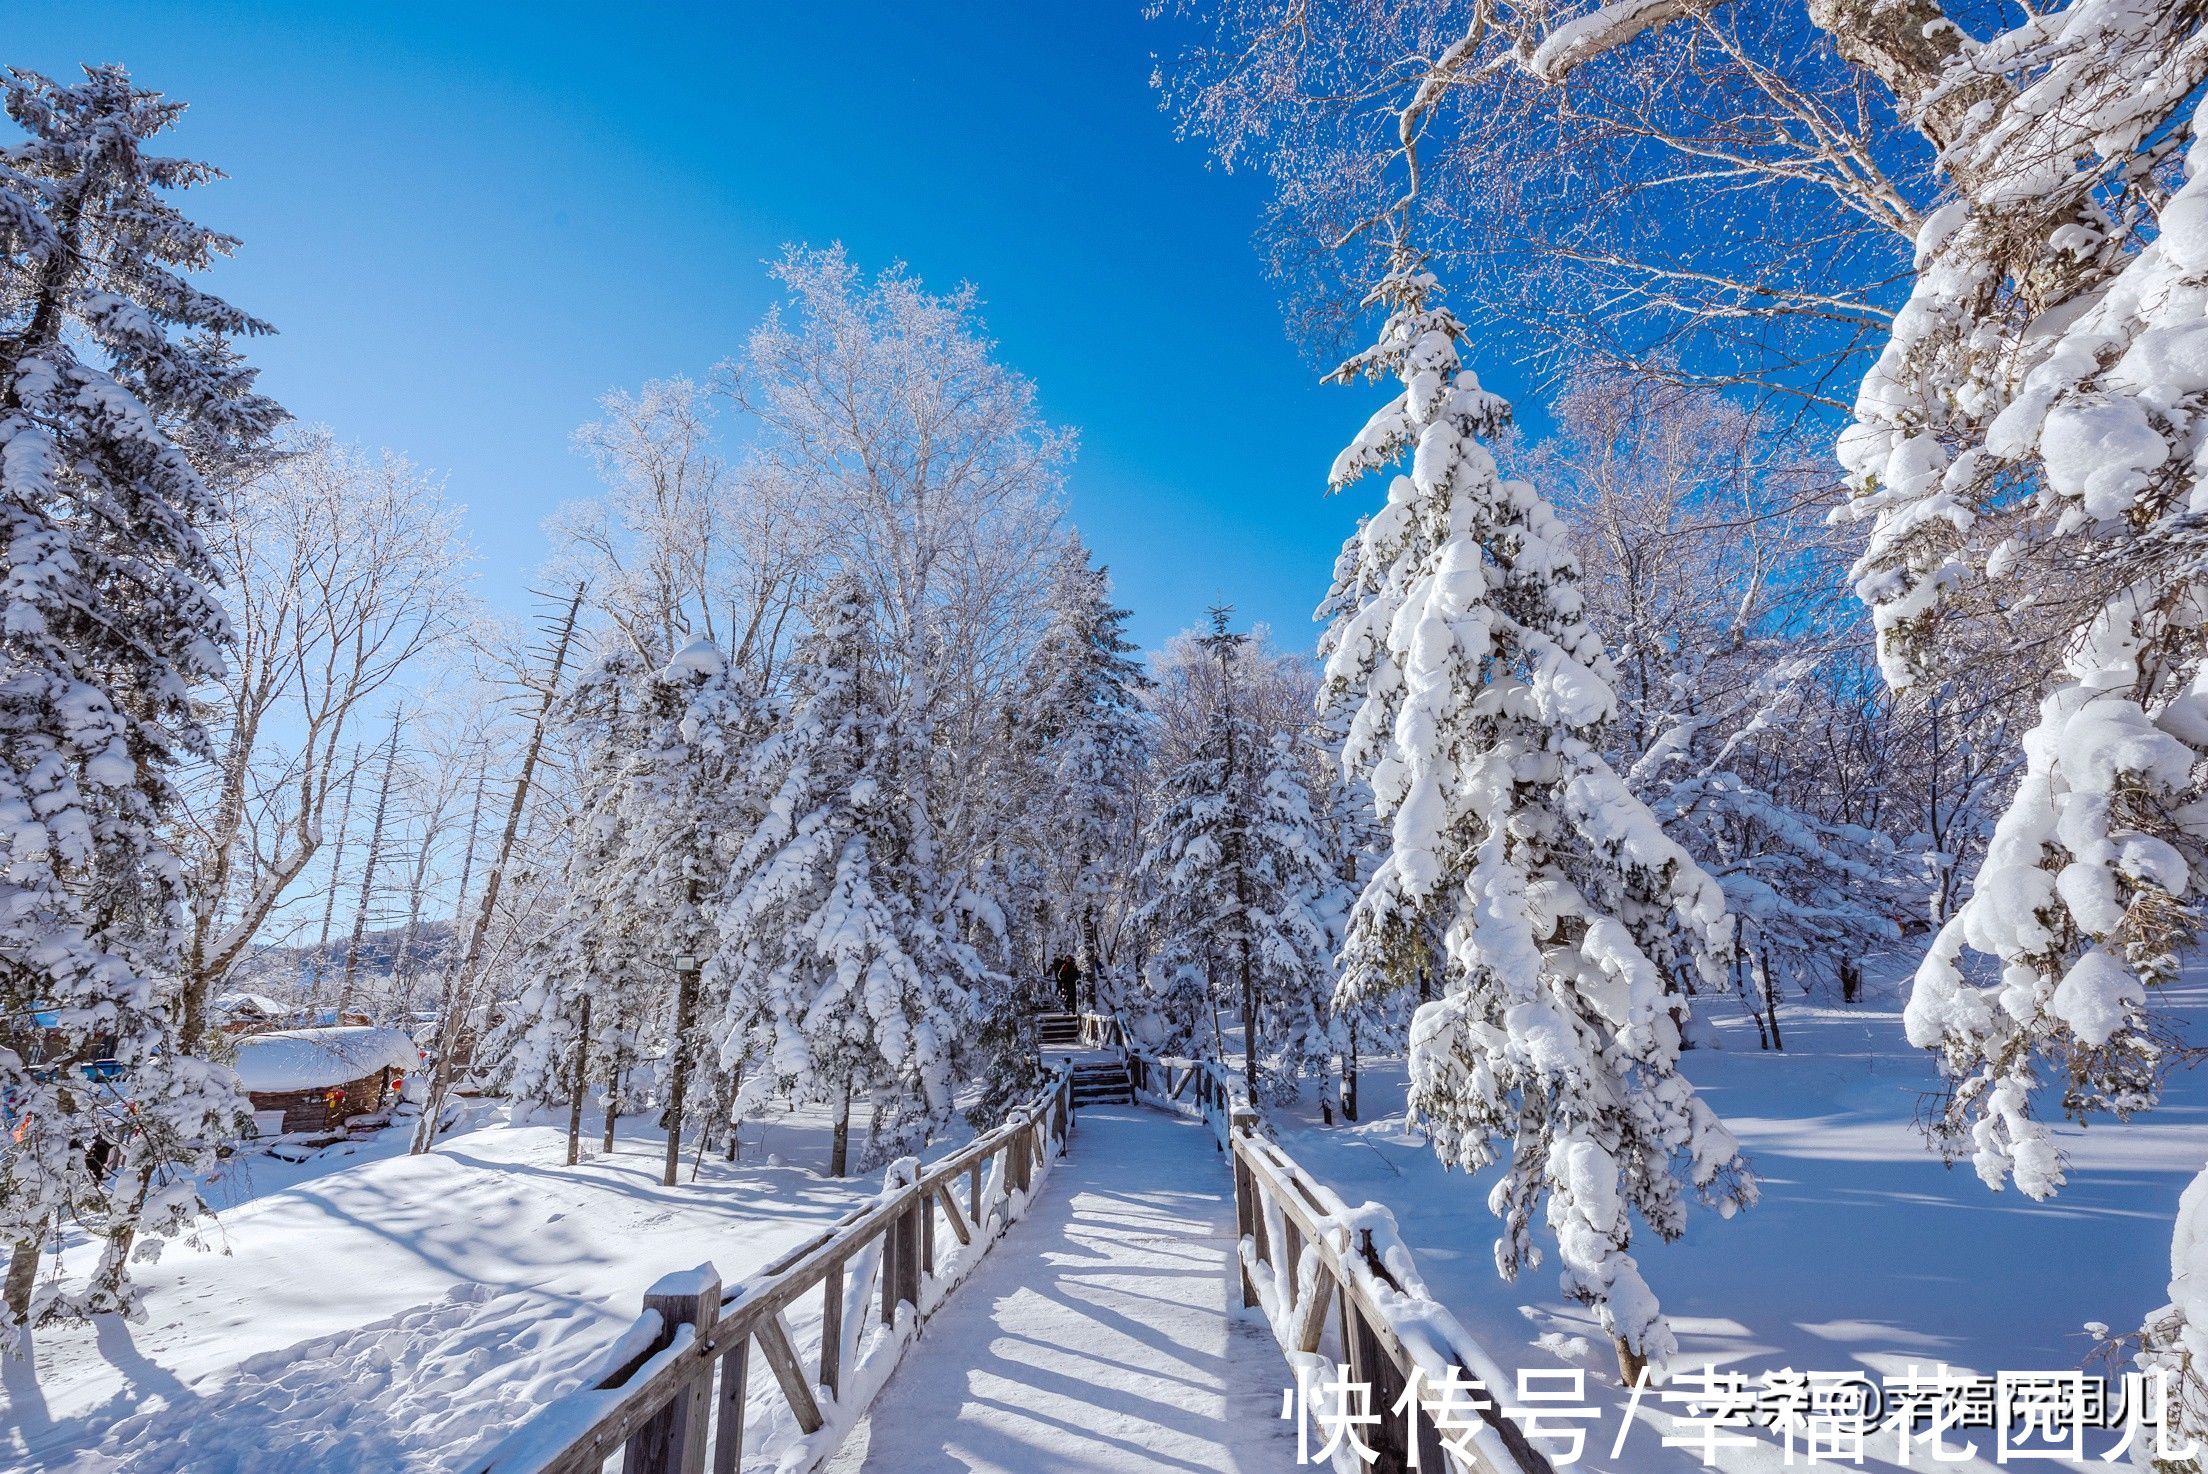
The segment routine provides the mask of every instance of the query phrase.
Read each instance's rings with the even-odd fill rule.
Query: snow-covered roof
[[[250,1012],[273,1018],[281,1017],[290,1011],[283,1004],[267,996],[248,992],[232,992],[218,995],[211,1002],[212,1009],[218,1013]]]
[[[248,1092],[287,1092],[351,1083],[387,1068],[411,1072],[420,1061],[417,1047],[402,1031],[377,1027],[353,1026],[280,1031],[239,1039],[235,1069]]]

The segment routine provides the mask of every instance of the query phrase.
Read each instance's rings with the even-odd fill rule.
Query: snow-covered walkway
[[[876,1404],[827,1468],[834,1474],[1099,1473],[1281,1474],[1296,1461],[1292,1427],[1278,1417],[1289,1372],[1278,1348],[1260,1324],[1241,1318],[1235,1284],[1232,1190],[1208,1128],[1134,1105],[1083,1108],[1068,1156],[1056,1165],[1033,1209],[933,1318]]]

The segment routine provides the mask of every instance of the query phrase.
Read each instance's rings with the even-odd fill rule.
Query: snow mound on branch
[[[246,1091],[260,1093],[294,1091],[345,1084],[371,1076],[386,1068],[409,1073],[420,1063],[420,1053],[411,1039],[396,1029],[362,1026],[348,1026],[276,1032],[240,1039],[235,1069]]]
[[[441,1299],[386,1319],[245,1360],[230,1381],[199,1399],[156,1404],[116,1424],[80,1467],[146,1474],[291,1474],[300,1469],[403,1469],[423,1474],[462,1468],[535,1407],[578,1384],[600,1361],[602,1342],[570,1324],[593,1315],[571,1299],[530,1291],[499,1293],[483,1284],[463,1284]]]
[[[710,677],[723,673],[727,667],[726,657],[710,639],[700,639],[690,643],[674,654],[665,672],[666,677],[671,679],[690,674]]]

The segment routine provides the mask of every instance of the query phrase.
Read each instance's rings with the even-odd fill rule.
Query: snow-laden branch
[[[1726,0],[1615,0],[1555,27],[1536,45],[1525,63],[1526,69],[1543,82],[1554,85],[1583,63],[1623,47],[1641,34],[1675,20],[1705,13]]]

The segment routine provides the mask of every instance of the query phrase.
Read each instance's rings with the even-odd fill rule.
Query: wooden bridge
[[[1550,1474],[1548,1463],[1492,1405],[1444,1435],[1425,1412],[1390,1414],[1415,1374],[1429,1388],[1455,1374],[1503,1394],[1503,1376],[1450,1313],[1426,1297],[1400,1246],[1374,1243],[1388,1219],[1371,1204],[1354,1213],[1268,1139],[1234,1079],[1214,1063],[1161,1060],[1135,1048],[1115,1018],[1089,1014],[1045,1021],[1044,1058],[1058,1067],[1052,1085],[990,1133],[932,1164],[892,1173],[879,1197],[739,1285],[725,1288],[709,1264],[660,1280],[592,1384],[548,1405],[467,1474],[599,1474],[616,1455],[625,1474],[739,1474],[745,1467],[844,1474],[1030,1474],[1059,1469],[1282,1474],[1323,1441],[1286,1418],[1287,1388],[1337,1374],[1366,1385],[1377,1421],[1358,1430],[1379,1471]],[[755,1351],[774,1387],[763,1408],[751,1396]]]

